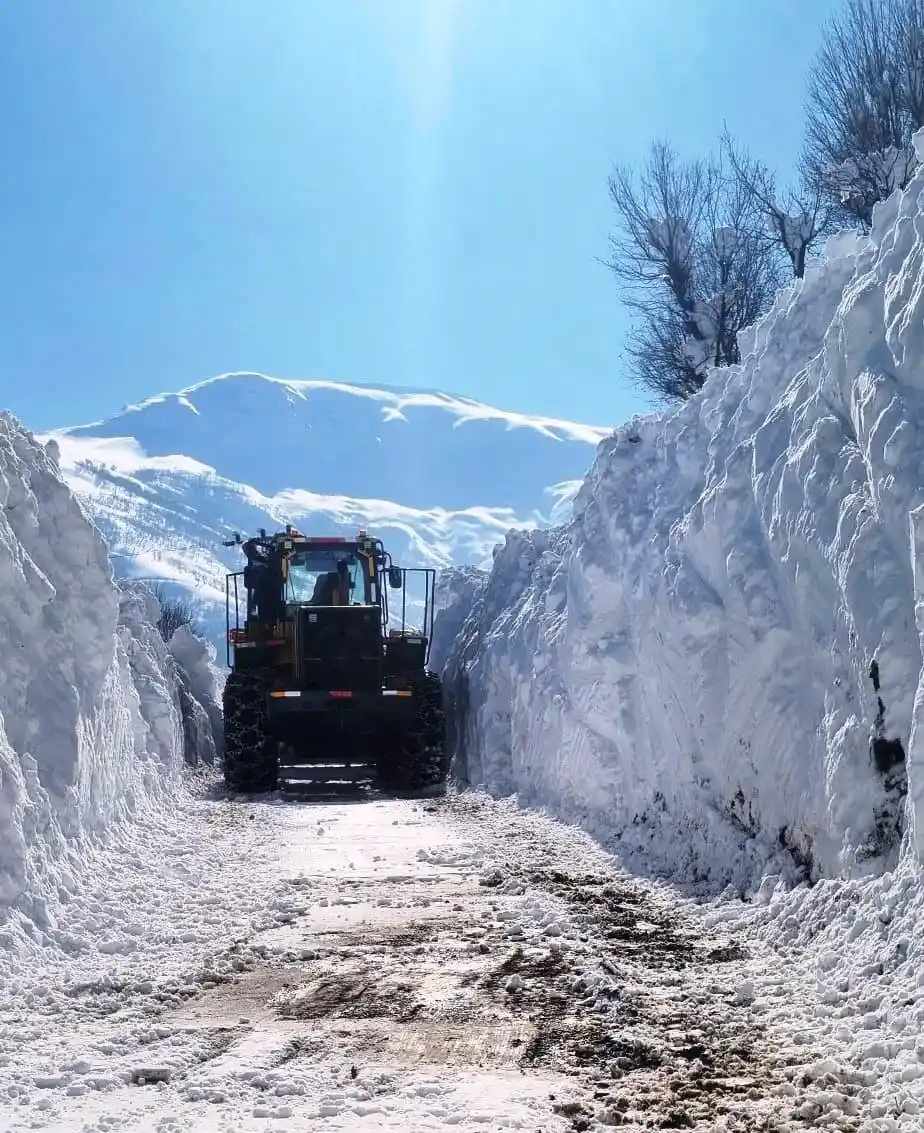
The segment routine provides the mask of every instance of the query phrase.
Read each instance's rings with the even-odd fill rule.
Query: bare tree
[[[835,210],[841,219],[868,229],[875,204],[907,185],[916,164],[911,136],[924,124],[924,0],[847,0],[842,11],[830,19],[825,28],[823,41],[810,73],[806,108],[807,124],[802,157],[803,179],[810,190],[819,193]]]
[[[825,197],[820,186],[806,187],[801,193],[790,189],[780,195],[775,174],[767,165],[751,156],[747,150],[733,139],[726,128],[722,137],[722,147],[732,173],[741,188],[756,203],[755,216],[757,225],[751,235],[758,244],[779,250],[789,260],[794,277],[803,278],[807,260],[813,249],[834,230],[834,207]]]
[[[164,641],[169,641],[175,632],[183,626],[195,627],[195,615],[191,604],[183,598],[169,596],[165,584],[160,582],[146,584],[148,590],[157,600],[160,606],[160,615],[157,623],[157,627]]]
[[[638,385],[654,394],[657,399],[665,401],[685,400],[694,395],[702,386],[703,376],[685,350],[688,342],[687,326],[683,317],[668,304],[663,304],[638,315],[638,320],[629,333],[626,344],[626,351],[631,361]]]
[[[611,255],[608,265],[622,285],[624,300],[637,319],[626,346],[640,384],[664,400],[684,400],[701,388],[709,368],[738,362],[737,333],[766,309],[782,279],[778,252],[756,236],[758,207],[754,198],[714,160],[681,161],[667,143],[656,143],[641,171],[621,166],[610,180],[610,193],[618,221],[618,230],[610,237]]]
[[[904,0],[893,7],[893,17],[897,68],[900,74],[903,109],[912,133],[924,124],[924,0]]]

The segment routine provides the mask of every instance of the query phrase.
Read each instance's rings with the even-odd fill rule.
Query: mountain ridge
[[[68,433],[97,427],[133,412],[142,410],[167,399],[179,399],[231,379],[256,378],[271,384],[303,391],[314,389],[335,389],[375,398],[411,402],[420,397],[441,399],[447,408],[456,405],[488,410],[497,417],[570,430],[595,436],[597,441],[612,431],[611,427],[587,425],[564,418],[528,414],[513,410],[503,410],[486,402],[453,391],[436,389],[420,386],[406,386],[383,383],[348,381],[318,377],[309,379],[269,375],[260,371],[242,370],[224,372],[201,380],[175,391],[165,390],[134,403],[127,403],[116,413],[92,422],[61,428],[54,430]]]
[[[200,610],[214,641],[223,639],[224,573],[239,566],[235,552],[221,546],[231,532],[281,527],[286,521],[319,534],[343,534],[364,526],[382,536],[399,562],[443,568],[459,565],[487,566],[509,529],[542,526],[565,517],[605,428],[502,411],[475,400],[424,390],[398,392],[319,379],[281,379],[246,371],[217,376],[175,392],[159,393],[98,422],[54,429],[41,438],[55,443],[62,474],[108,540],[118,575],[162,579],[184,589]]]
[[[432,391],[391,391],[320,379],[281,379],[243,370],[209,379],[173,393],[160,393],[100,421],[52,430],[54,436],[108,438],[133,437],[148,457],[190,456],[232,481],[251,484],[268,496],[301,486],[323,495],[391,499],[417,508],[487,506],[512,506],[521,513],[542,506],[535,471],[542,466],[545,488],[571,479],[588,468],[594,448],[610,429],[501,410],[481,402]],[[494,467],[498,454],[504,459],[502,479]]]

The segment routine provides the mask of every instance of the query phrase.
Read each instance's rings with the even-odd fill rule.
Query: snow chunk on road
[[[433,865],[461,868],[479,868],[484,860],[484,852],[475,846],[462,844],[460,845],[443,845],[431,847],[423,847],[417,851],[416,857],[418,861]]]

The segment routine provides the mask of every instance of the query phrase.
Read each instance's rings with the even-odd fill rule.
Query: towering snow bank
[[[56,466],[56,445],[41,446],[7,413],[0,413],[0,640],[4,645],[0,672],[0,924],[9,925],[26,918],[41,928],[48,924],[49,908],[68,879],[81,836],[97,834],[162,797],[177,783],[183,757],[183,722],[174,667],[142,601],[115,588],[105,543],[63,481]]]
[[[223,750],[223,715],[218,696],[218,686],[221,679],[216,664],[217,651],[214,646],[193,633],[187,624],[178,628],[171,637],[167,647],[176,672],[184,723],[186,759],[187,763],[214,763]]]
[[[877,211],[872,237],[832,240],[824,263],[780,294],[771,312],[744,338],[742,365],[713,375],[702,394],[672,414],[636,419],[601,443],[568,525],[549,532],[512,534],[497,557],[488,585],[477,599],[445,672],[456,709],[457,767],[468,780],[553,809],[642,852],[658,868],[692,877],[748,881],[775,855],[779,868],[824,875],[878,869],[894,858],[903,835],[919,854],[924,847],[924,695],[919,628],[924,631],[924,185],[923,172]]]
[[[448,658],[475,601],[487,581],[487,572],[476,567],[457,567],[441,571],[437,577],[435,592],[435,613],[429,663],[433,670],[440,671]]]

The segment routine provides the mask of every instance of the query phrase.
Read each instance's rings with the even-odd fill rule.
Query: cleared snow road
[[[291,801],[231,802],[203,797],[110,850],[29,955],[7,965],[0,1007],[0,1127],[5,1129],[178,1130],[523,1128],[548,1131],[600,1126],[749,1130],[812,1127],[812,1121],[785,1123],[803,1102],[779,1043],[751,1013],[750,967],[765,964],[728,939],[704,936],[695,917],[670,892],[620,874],[588,839],[570,829],[480,798],[314,805]]]

